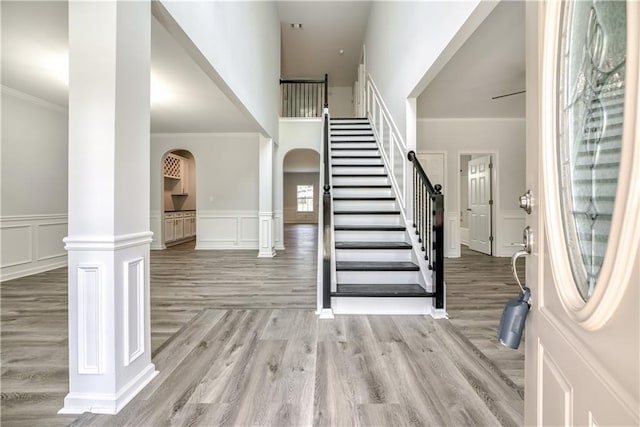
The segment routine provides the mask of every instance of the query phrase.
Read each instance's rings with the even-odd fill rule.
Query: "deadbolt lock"
[[[519,197],[519,205],[527,214],[531,214],[532,208],[532,195],[530,190],[527,190],[524,194]]]

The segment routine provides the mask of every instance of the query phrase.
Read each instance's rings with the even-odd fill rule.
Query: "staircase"
[[[426,314],[431,312],[433,293],[426,290],[432,287],[421,270],[418,260],[420,255],[414,250],[370,124],[367,119],[331,119],[330,131],[331,186],[333,198],[333,221],[335,241],[335,255],[336,285],[331,293],[332,307],[338,313],[387,314]]]

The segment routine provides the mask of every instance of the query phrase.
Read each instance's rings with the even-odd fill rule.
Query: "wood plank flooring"
[[[467,426],[518,425],[521,421],[521,398],[516,390],[496,376],[487,361],[475,357],[447,320],[437,321],[425,316],[338,316],[333,320],[319,320],[312,310],[211,310],[202,311],[183,331],[168,343],[155,358],[160,376],[116,416],[83,414],[73,426],[131,426],[150,425],[202,426],[217,425],[241,426],[256,425],[285,426],[381,426],[404,425],[435,426],[463,425]],[[198,339],[181,339],[184,334]]]
[[[473,251],[462,245],[461,250],[461,258],[445,258],[445,279],[447,286],[447,310],[451,323],[485,356],[489,359],[512,381],[518,386],[523,394],[524,384],[524,344],[521,344],[518,350],[509,349],[499,344],[496,338],[497,330],[505,302],[517,296],[519,289],[512,275],[510,263],[510,258],[496,258]],[[518,261],[519,278],[524,281],[524,261]]]
[[[491,361],[477,352],[479,336],[487,335],[488,326],[477,331],[465,316],[470,315],[464,291],[463,283],[449,283],[452,323],[421,317],[341,316],[332,321],[318,320],[312,310],[315,306],[316,254],[316,226],[297,225],[285,228],[285,247],[274,259],[256,259],[256,251],[193,251],[193,243],[151,253],[151,305],[153,360],[161,374],[117,418],[83,415],[75,423],[106,425],[235,425],[258,424],[285,425],[436,425],[467,424],[516,425],[522,423],[522,399],[517,387],[501,375]],[[67,307],[67,270],[62,269],[1,283],[1,424],[5,426],[68,425],[77,417],[56,415],[68,390]],[[466,336],[453,326],[457,322]],[[476,270],[473,281],[481,277]]]

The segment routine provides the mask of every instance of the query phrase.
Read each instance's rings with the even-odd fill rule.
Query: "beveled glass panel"
[[[624,105],[626,49],[626,1],[571,1],[563,4],[562,39],[559,52],[558,113],[558,154],[560,196],[563,224],[571,268],[579,291],[586,302],[595,288],[606,250],[614,207],[620,159]]]

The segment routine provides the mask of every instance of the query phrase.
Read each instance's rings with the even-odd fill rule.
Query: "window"
[[[297,185],[297,212],[314,212],[314,200],[313,193],[314,185]]]

